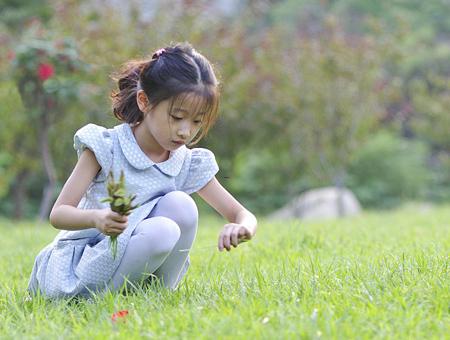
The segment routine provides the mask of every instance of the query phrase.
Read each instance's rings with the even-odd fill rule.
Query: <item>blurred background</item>
[[[450,202],[450,0],[386,0],[336,0],[332,1],[282,0],[169,0],[165,1],[73,0],[0,0],[0,216],[8,218],[46,218],[53,203],[76,162],[76,154],[73,148],[73,133],[89,122],[109,127],[119,124],[111,114],[109,95],[115,85],[110,76],[126,60],[147,56],[171,42],[189,41],[213,63],[220,80],[222,95],[219,122],[199,145],[213,150],[220,166],[219,181],[251,210],[260,215],[270,214],[307,190],[324,186],[346,187],[354,193],[364,209],[390,209],[410,200],[435,203]]]

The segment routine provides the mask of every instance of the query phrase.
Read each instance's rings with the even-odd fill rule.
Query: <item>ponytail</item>
[[[114,116],[121,121],[131,124],[136,124],[143,120],[143,113],[139,108],[137,104],[136,97],[139,81],[139,76],[141,71],[148,63],[148,61],[142,60],[133,60],[124,64],[119,72],[115,74],[111,78],[117,82],[119,90],[117,91],[112,91],[110,96],[112,101],[112,108]]]

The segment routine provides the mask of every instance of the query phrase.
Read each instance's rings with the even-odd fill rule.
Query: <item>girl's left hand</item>
[[[219,251],[223,251],[224,247],[227,251],[231,251],[231,246],[236,247],[241,243],[250,240],[253,236],[250,230],[245,226],[241,224],[230,223],[225,225],[219,236],[218,241],[218,247]]]

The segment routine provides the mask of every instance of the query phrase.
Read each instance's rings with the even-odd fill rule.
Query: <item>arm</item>
[[[54,205],[50,214],[50,222],[56,229],[77,230],[91,228],[94,226],[107,235],[112,235],[123,229],[123,221],[126,221],[126,216],[123,217],[109,209],[92,209],[88,210],[78,209],[77,206],[94,178],[100,169],[100,166],[91,150],[85,149],[82,153],[72,173],[64,185],[61,192]]]
[[[218,246],[221,252],[225,247],[229,252],[232,244],[235,248],[241,242],[251,239],[255,235],[257,227],[257,221],[255,216],[245,208],[220,184],[218,180],[214,177],[206,186],[201,189],[198,193],[205,201],[231,223],[225,225],[219,237]]]

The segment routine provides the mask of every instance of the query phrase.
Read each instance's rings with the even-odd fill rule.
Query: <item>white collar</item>
[[[143,170],[155,166],[166,175],[173,176],[177,176],[180,172],[188,149],[184,145],[170,153],[169,157],[166,161],[158,163],[153,162],[142,150],[137,143],[137,142],[129,124],[125,123],[114,127],[117,133],[121,148],[126,158],[131,165],[137,169]]]

